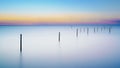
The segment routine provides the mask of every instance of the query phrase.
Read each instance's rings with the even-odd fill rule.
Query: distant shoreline
[[[37,24],[33,25],[18,25],[20,24],[15,25],[17,24],[13,25],[14,24],[10,25],[2,24],[4,25],[0,25],[1,26],[120,26],[120,24],[39,24],[35,25]]]

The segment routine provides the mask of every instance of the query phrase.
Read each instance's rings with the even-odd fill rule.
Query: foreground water
[[[120,27],[118,26],[0,26],[0,68],[120,68]],[[23,38],[23,49],[21,53],[20,52],[20,34],[22,34]],[[58,38],[60,31],[60,42]]]

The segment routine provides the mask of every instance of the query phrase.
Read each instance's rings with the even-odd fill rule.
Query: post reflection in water
[[[19,68],[23,68],[23,58],[22,60],[23,56],[22,58],[22,52],[20,52],[19,59]]]

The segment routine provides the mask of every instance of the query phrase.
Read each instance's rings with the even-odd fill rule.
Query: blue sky
[[[109,18],[115,18],[119,19],[120,17],[120,6],[119,8],[120,4],[120,0],[0,0],[0,15],[24,15],[22,16],[27,15],[41,16],[50,15],[48,16],[58,15],[58,16],[62,14],[64,15],[64,14],[90,14],[94,16],[96,14],[101,15],[100,18],[104,17],[105,16]],[[91,15],[87,15],[89,16]],[[99,16],[98,17],[99,19]]]
[[[34,13],[39,11],[40,12],[48,12],[46,11],[55,12],[59,12],[57,13],[62,12],[84,12],[91,13],[89,12],[108,13],[115,13],[115,14],[120,12],[120,0],[0,0],[0,13],[19,13],[26,12],[30,12]]]

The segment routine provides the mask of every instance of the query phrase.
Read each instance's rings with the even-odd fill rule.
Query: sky
[[[0,24],[29,24],[27,25],[34,24],[116,24],[115,20],[119,21],[120,19],[120,0],[0,0]]]

